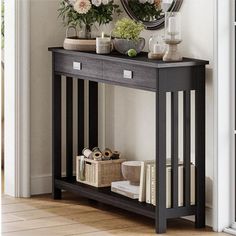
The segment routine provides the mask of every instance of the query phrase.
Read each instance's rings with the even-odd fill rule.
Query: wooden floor
[[[7,236],[74,236],[78,235],[91,236],[110,236],[114,235],[131,236],[136,236],[155,235],[154,228],[154,221],[147,218],[128,213],[124,211],[108,206],[98,204],[94,202],[90,202],[85,199],[66,194],[65,193],[62,201],[53,201],[50,197],[50,195],[44,196],[34,197],[30,199],[15,199],[7,196],[3,196],[2,201],[2,235]],[[168,230],[166,236],[173,235],[182,236],[187,235],[216,236],[227,235],[222,233],[218,234],[213,232],[208,228],[201,230],[196,230],[191,222],[183,220],[173,220],[168,222]]]

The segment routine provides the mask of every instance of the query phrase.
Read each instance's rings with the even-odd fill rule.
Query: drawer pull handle
[[[123,77],[126,79],[133,79],[133,72],[129,70],[124,70],[123,73]]]
[[[82,63],[78,62],[73,62],[73,69],[76,70],[82,70]]]

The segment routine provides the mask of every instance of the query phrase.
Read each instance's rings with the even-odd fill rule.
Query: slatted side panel
[[[88,97],[89,101],[89,115],[85,113],[85,108],[87,104],[85,101],[85,85],[84,81],[77,78],[66,77],[62,76],[60,79],[60,85],[57,85],[60,90],[60,102],[55,105],[58,111],[57,114],[60,112],[60,116],[57,115],[57,121],[58,133],[60,133],[60,157],[61,175],[66,175],[66,177],[71,178],[75,175],[75,157],[82,154],[82,151],[85,146],[85,136],[89,136],[89,146],[93,147],[97,146],[98,136],[98,126],[97,122],[98,106],[98,90],[97,83],[93,82],[89,82],[89,93]],[[85,124],[86,122],[85,117],[89,126],[89,132],[90,133],[86,134]],[[60,130],[59,127],[59,118],[60,120]],[[59,148],[59,140],[57,145]],[[59,97],[59,91],[57,91],[58,95]],[[59,104],[60,106],[60,111],[59,109]]]
[[[195,144],[191,141],[195,139],[195,107],[195,91],[176,91],[174,92],[167,92],[167,103],[166,107],[167,111],[167,118],[166,116],[167,124],[166,128],[167,136],[166,142],[167,174],[167,188],[171,189],[170,195],[170,199],[168,199],[168,190],[167,193],[167,207],[175,208],[184,207],[190,208],[194,204],[195,198],[195,163],[194,159],[195,155]],[[171,164],[171,177],[168,176],[168,169],[169,161]],[[169,183],[172,187],[168,188]]]
[[[157,232],[163,232],[165,225],[166,227],[163,217],[172,218],[195,214],[198,206],[195,203],[196,198],[195,194],[197,193],[195,179],[196,179],[195,154],[195,135],[197,135],[195,129],[195,120],[201,117],[195,103],[195,90],[187,90],[185,91],[161,92],[157,95],[157,112],[159,112],[157,119],[157,145],[158,155],[156,165],[156,178],[162,181],[157,181],[157,221],[156,219]],[[166,188],[166,192],[162,190]]]

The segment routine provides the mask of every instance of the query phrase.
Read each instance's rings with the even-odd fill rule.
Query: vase
[[[87,39],[91,39],[92,38],[91,29],[91,25],[85,25],[85,38]]]
[[[126,55],[130,49],[134,49],[137,53],[140,53],[143,49],[145,46],[145,40],[144,38],[140,38],[137,40],[132,40],[116,38],[113,41],[114,46],[117,51],[122,54],[124,54]]]

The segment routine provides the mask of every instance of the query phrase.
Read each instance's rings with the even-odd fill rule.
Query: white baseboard
[[[32,176],[31,179],[31,195],[37,195],[51,193],[52,191],[52,176],[50,175],[41,175],[39,176]]]
[[[226,228],[222,231],[224,232],[232,235],[236,235],[236,230],[232,228]]]
[[[52,193],[52,175],[50,174],[44,174],[46,175],[32,176],[31,179],[31,195],[38,195]],[[64,172],[62,172],[62,176],[66,176],[66,173]],[[76,174],[75,170],[73,173],[74,177]]]
[[[213,212],[212,208],[206,206],[206,225],[210,227],[213,227]],[[188,216],[186,217],[181,217],[183,218],[194,222],[195,221],[195,217],[193,216]]]

